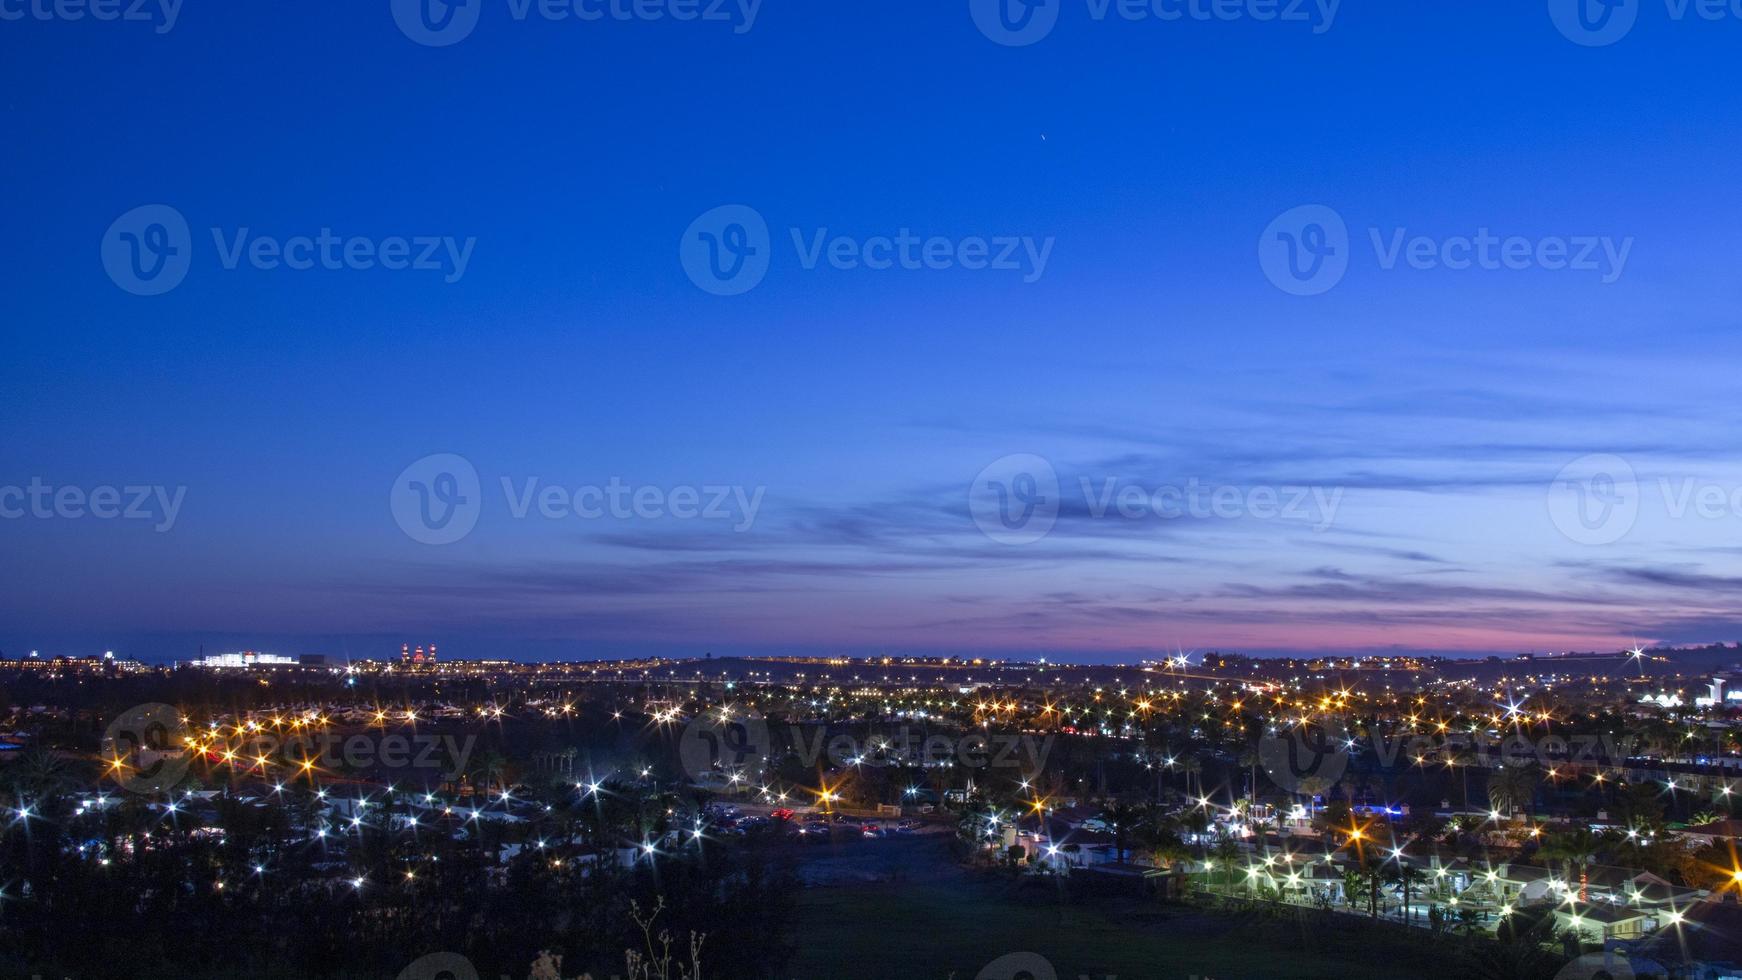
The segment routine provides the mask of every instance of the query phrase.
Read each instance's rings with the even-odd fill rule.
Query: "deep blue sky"
[[[995,45],[976,29],[965,1],[762,5],[754,24],[514,20],[507,0],[485,0],[475,32],[451,47],[422,47],[397,29],[386,0],[188,5],[167,34],[136,23],[0,21],[0,268],[5,268],[0,485],[186,487],[175,525],[69,516],[0,519],[0,650],[182,656],[199,646],[370,655],[433,640],[457,656],[591,656],[772,650],[978,652],[1119,658],[1163,649],[1501,651],[1737,638],[1742,546],[1735,359],[1742,284],[1742,99],[1733,82],[1742,22],[1674,19],[1661,0],[1643,0],[1632,33],[1610,47],[1577,46],[1557,31],[1543,2],[1346,3],[1322,35],[1301,23],[1092,20],[1086,0],[1066,0],[1052,34],[1027,48]],[[477,239],[463,277],[414,271],[223,268],[210,232]],[[714,520],[513,517],[499,482],[764,488],[752,527]],[[1027,237],[1053,241],[1044,272],[803,268],[789,234]],[[1632,242],[1623,271],[1382,268],[1369,236],[1603,236]],[[1339,496],[1334,520],[1090,515],[1080,481],[1094,486],[1316,487]],[[400,471],[433,452],[464,455],[483,480],[478,526],[456,544],[424,545],[401,531],[388,502]],[[772,230],[768,277],[742,296],[711,296],[686,276],[678,245],[696,216],[727,203],[753,206]],[[981,468],[1011,453],[1043,456],[1061,481],[1064,512],[1044,539],[1020,545],[981,534],[967,501]],[[1322,296],[1291,296],[1260,269],[1259,236],[1279,213],[1310,203],[1332,207],[1349,227],[1348,275]],[[132,296],[110,279],[100,253],[111,221],[147,203],[173,206],[193,228],[188,278],[164,296]],[[1556,471],[1590,453],[1617,454],[1637,475],[1637,514],[1617,541],[1580,540],[1552,519]],[[1704,517],[1673,502],[1686,487],[1727,497]]]

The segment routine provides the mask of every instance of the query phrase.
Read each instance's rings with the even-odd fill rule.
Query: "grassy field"
[[[1359,980],[1431,973],[1435,967],[1399,941],[1381,940],[1389,948],[1345,949],[1332,937],[1298,935],[1302,929],[1274,921],[1257,926],[1234,918],[1151,904],[1067,903],[1044,887],[1014,892],[1003,884],[958,880],[806,889],[799,912],[800,947],[789,974],[809,980],[886,980],[890,977],[973,980],[988,963],[1010,952],[1035,952],[1047,958],[1061,980],[1120,978],[1239,980],[1333,978]]]

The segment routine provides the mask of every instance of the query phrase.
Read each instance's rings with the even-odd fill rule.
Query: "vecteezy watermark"
[[[1640,494],[1636,476],[1630,464],[1619,456],[1598,453],[1583,456],[1570,462],[1560,469],[1547,489],[1546,502],[1551,521],[1562,534],[1575,543],[1586,545],[1606,545],[1616,543],[1630,532],[1640,513]]]
[[[1483,731],[1444,734],[1379,734],[1353,738],[1346,727],[1334,722],[1328,725],[1299,726],[1261,736],[1257,754],[1260,767],[1278,788],[1295,793],[1306,791],[1310,779],[1327,788],[1343,777],[1355,752],[1370,750],[1381,769],[1438,764],[1475,766],[1488,769],[1534,765],[1547,769],[1568,765],[1601,768],[1625,765],[1638,746],[1638,737],[1601,734],[1548,735],[1529,737],[1515,733],[1500,735]]]
[[[1601,952],[1584,953],[1565,964],[1554,976],[1553,980],[1635,980],[1636,975],[1630,964],[1630,958],[1612,950]]]
[[[1648,0],[1547,0],[1549,15],[1556,28],[1568,39],[1581,46],[1600,47],[1614,44],[1626,37],[1634,28]],[[1682,23],[1693,17],[1707,22],[1742,21],[1742,0],[1663,0],[1666,16],[1672,23]]]
[[[767,759],[792,755],[803,768],[811,769],[826,761],[831,768],[961,767],[971,769],[1014,769],[1034,775],[1042,771],[1053,747],[1056,736],[1016,732],[933,732],[907,725],[877,727],[870,731],[830,732],[826,725],[772,725],[758,715],[741,713],[722,716],[711,711],[688,721],[678,741],[679,761],[688,775],[696,780],[713,773],[741,773],[759,768]]]
[[[1072,504],[1070,512],[1094,520],[1117,519],[1129,521],[1194,519],[1298,521],[1321,533],[1333,524],[1345,490],[1339,487],[1210,484],[1194,477],[1175,483],[1144,485],[1115,476],[1101,477],[1079,476],[1073,489],[1064,490],[1053,466],[1043,457],[1024,453],[1003,456],[980,471],[969,486],[968,509],[977,527],[991,540],[1006,544],[1028,544],[1043,538],[1054,528],[1067,495]]]
[[[723,205],[698,216],[685,231],[680,242],[680,263],[696,286],[716,295],[727,296],[745,293],[760,283],[768,271],[771,259],[771,243],[767,223],[758,211],[745,205]]]
[[[1055,742],[1055,735],[1036,736],[1025,732],[943,733],[915,729],[905,725],[869,734],[857,732],[829,732],[824,725],[794,725],[782,732],[782,748],[795,755],[804,767],[814,767],[824,757],[833,768],[960,767],[971,769],[1013,769],[1036,776],[1043,770]]]
[[[391,235],[379,238],[340,235],[325,227],[312,234],[297,234],[283,237],[258,234],[248,226],[231,229],[213,226],[210,230],[220,268],[233,272],[244,265],[261,271],[356,271],[379,270],[439,274],[443,283],[452,284],[464,276],[476,244],[476,237]],[[102,239],[101,252],[104,267],[117,286],[136,295],[158,295],[174,289],[186,278],[192,263],[195,243],[184,215],[168,205],[146,205],[124,213],[111,224]]]
[[[1306,523],[1316,532],[1326,531],[1334,522],[1344,491],[1342,487],[1208,485],[1194,477],[1177,484],[1147,487],[1109,477],[1094,483],[1086,476],[1078,479],[1089,518],[1099,519],[1112,515],[1128,521],[1155,518],[1170,520],[1181,518],[1235,520],[1245,518],[1264,520],[1291,520]]]
[[[969,488],[968,507],[976,526],[989,538],[999,543],[1017,545],[1031,543],[1045,537],[1056,523],[1060,505],[1060,487],[1056,472],[1048,460],[1035,454],[1019,453],[1004,456],[994,461],[978,473]]]
[[[774,751],[769,725],[760,715],[753,713],[722,714],[717,711],[702,714],[687,723],[679,739],[679,758],[685,772],[693,778],[699,778],[712,771],[739,772],[751,766],[759,766]]]
[[[1292,209],[1273,219],[1260,236],[1259,247],[1260,265],[1267,277],[1279,288],[1296,295],[1315,295],[1333,288],[1345,275],[1350,261],[1348,229],[1340,214],[1324,205],[1307,205]]]
[[[192,242],[188,223],[178,210],[166,205],[156,204],[137,207],[119,216],[106,231],[101,244],[101,260],[112,280],[124,290],[142,296],[159,295],[175,288],[186,276],[191,264]]]
[[[1638,17],[1639,9],[1644,0],[1548,0],[1548,10],[1555,27],[1566,37],[1579,45],[1595,47],[1612,44],[1624,37],[1631,31]]]
[[[424,456],[406,467],[396,478],[390,491],[389,506],[395,521],[403,532],[418,542],[434,545],[450,544],[466,537],[475,526],[482,510],[482,496],[479,476],[475,467],[464,457],[450,452]]]
[[[1418,734],[1382,734],[1369,739],[1376,761],[1383,769],[1432,763],[1467,764],[1490,769],[1505,766],[1538,765],[1545,768],[1568,764],[1601,767],[1624,765],[1639,746],[1639,737],[1629,735],[1617,737],[1607,734],[1546,735],[1531,737],[1516,733],[1501,735],[1480,731],[1440,735]]]
[[[1048,959],[1036,953],[1023,951],[1006,954],[998,957],[987,964],[976,974],[975,980],[1058,980],[1058,975],[1054,967]]]
[[[463,774],[476,745],[477,736],[427,733],[406,734],[373,732],[346,734],[322,732],[284,736],[265,731],[244,735],[207,749],[208,757],[247,769],[275,766],[293,774],[317,769],[327,772],[363,771],[373,768],[427,770],[451,780]]]
[[[508,516],[519,521],[533,516],[548,520],[705,520],[729,522],[735,533],[751,529],[762,503],[767,487],[721,484],[664,486],[630,484],[615,476],[602,485],[591,484],[574,487],[545,483],[536,476],[520,478],[500,476],[499,484]],[[477,470],[463,455],[440,453],[418,459],[401,472],[390,489],[389,508],[397,525],[412,539],[427,544],[448,544],[463,539],[473,530],[483,509],[484,495]]]
[[[1560,470],[1547,488],[1547,503],[1552,523],[1569,539],[1579,544],[1604,545],[1619,541],[1631,531],[1642,512],[1660,513],[1674,522],[1692,518],[1708,521],[1742,519],[1742,481],[1717,481],[1689,475],[1657,475],[1648,481],[1641,481],[1629,461],[1612,454],[1592,454],[1575,459]]]
[[[754,27],[762,0],[504,0],[507,13],[516,23],[536,19],[551,22],[597,23],[602,21],[629,22],[697,22],[728,25],[734,34],[745,34]],[[403,34],[414,42],[435,48],[457,44],[471,34],[477,26],[486,0],[390,0],[393,19]]]
[[[814,271],[823,264],[840,271],[956,271],[1014,273],[1021,283],[1032,284],[1043,276],[1056,240],[1051,235],[1040,239],[1026,235],[922,236],[903,226],[892,233],[858,237],[831,233],[828,227],[786,229],[800,269]],[[699,288],[716,295],[737,295],[756,287],[767,273],[775,251],[766,220],[754,209],[744,205],[726,205],[709,210],[692,221],[680,239],[679,256],[684,271]]]
[[[173,528],[187,493],[187,486],[168,487],[163,485],[101,485],[89,488],[69,485],[56,486],[46,483],[39,477],[32,477],[27,486],[0,485],[0,519],[81,519],[149,521],[157,533],[165,533]]]
[[[1084,0],[1088,19],[1098,23],[1115,20],[1131,23],[1152,22],[1167,24],[1187,21],[1228,23],[1242,21],[1307,25],[1314,34],[1323,34],[1333,27],[1341,0]],[[982,34],[998,44],[1014,47],[1032,45],[1048,36],[1056,26],[1065,0],[969,0],[970,17]]]
[[[1435,236],[1412,234],[1406,227],[1367,229],[1377,268],[1391,272],[1401,266],[1420,271],[1565,271],[1595,274],[1601,284],[1611,284],[1622,278],[1635,238],[1592,235],[1547,236],[1499,235],[1484,226],[1469,234]],[[1315,204],[1292,208],[1274,218],[1260,235],[1258,246],[1259,267],[1272,284],[1287,293],[1304,296],[1325,293],[1343,280],[1353,257],[1350,234],[1343,217],[1332,208]]]
[[[397,980],[480,980],[480,975],[469,959],[461,954],[448,952],[426,954],[405,967],[397,976]]]
[[[1742,485],[1727,485],[1687,476],[1677,478],[1658,476],[1654,482],[1666,514],[1673,520],[1680,520],[1690,515],[1703,520],[1721,520],[1742,518]]]
[[[118,715],[105,729],[104,749],[109,768],[106,775],[127,791],[143,795],[153,795],[173,789],[186,776],[191,760],[185,741],[186,727],[180,712],[173,706],[161,703],[148,703],[136,706]]]
[[[121,22],[151,25],[155,34],[166,34],[175,28],[184,0],[0,0],[0,21],[78,21]]]
[[[1346,730],[1322,725],[1293,727],[1259,738],[1257,757],[1262,769],[1275,785],[1287,792],[1298,793],[1312,780],[1321,780],[1326,788],[1344,776],[1349,760],[1349,742]]]

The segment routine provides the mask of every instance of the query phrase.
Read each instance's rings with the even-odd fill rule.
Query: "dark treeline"
[[[610,847],[592,846],[632,832],[637,821],[659,835],[675,800],[635,800],[625,787],[614,807],[556,809],[543,825],[509,827],[480,822],[462,834],[395,830],[379,819],[314,838],[298,829],[317,819],[318,809],[306,798],[267,808],[220,796],[215,821],[181,824],[133,798],[93,813],[48,801],[28,816],[12,815],[0,842],[0,878],[5,885],[0,927],[0,963],[8,975],[88,977],[393,977],[415,960],[436,952],[462,953],[486,976],[524,976],[543,950],[563,956],[563,975],[622,975],[625,950],[644,950],[646,941],[632,911],[654,918],[655,932],[668,931],[687,962],[691,933],[703,939],[701,959],[708,977],[773,977],[789,956],[794,880],[768,841],[753,833],[727,844],[703,841],[621,865]]]

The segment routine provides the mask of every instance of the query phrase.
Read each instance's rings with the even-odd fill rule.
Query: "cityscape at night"
[[[1343,0],[371,0],[298,4],[0,0],[0,269],[0,980],[1391,980],[1742,980],[1742,356],[1742,100],[1734,81],[1742,0],[1475,0],[1455,5]]]

